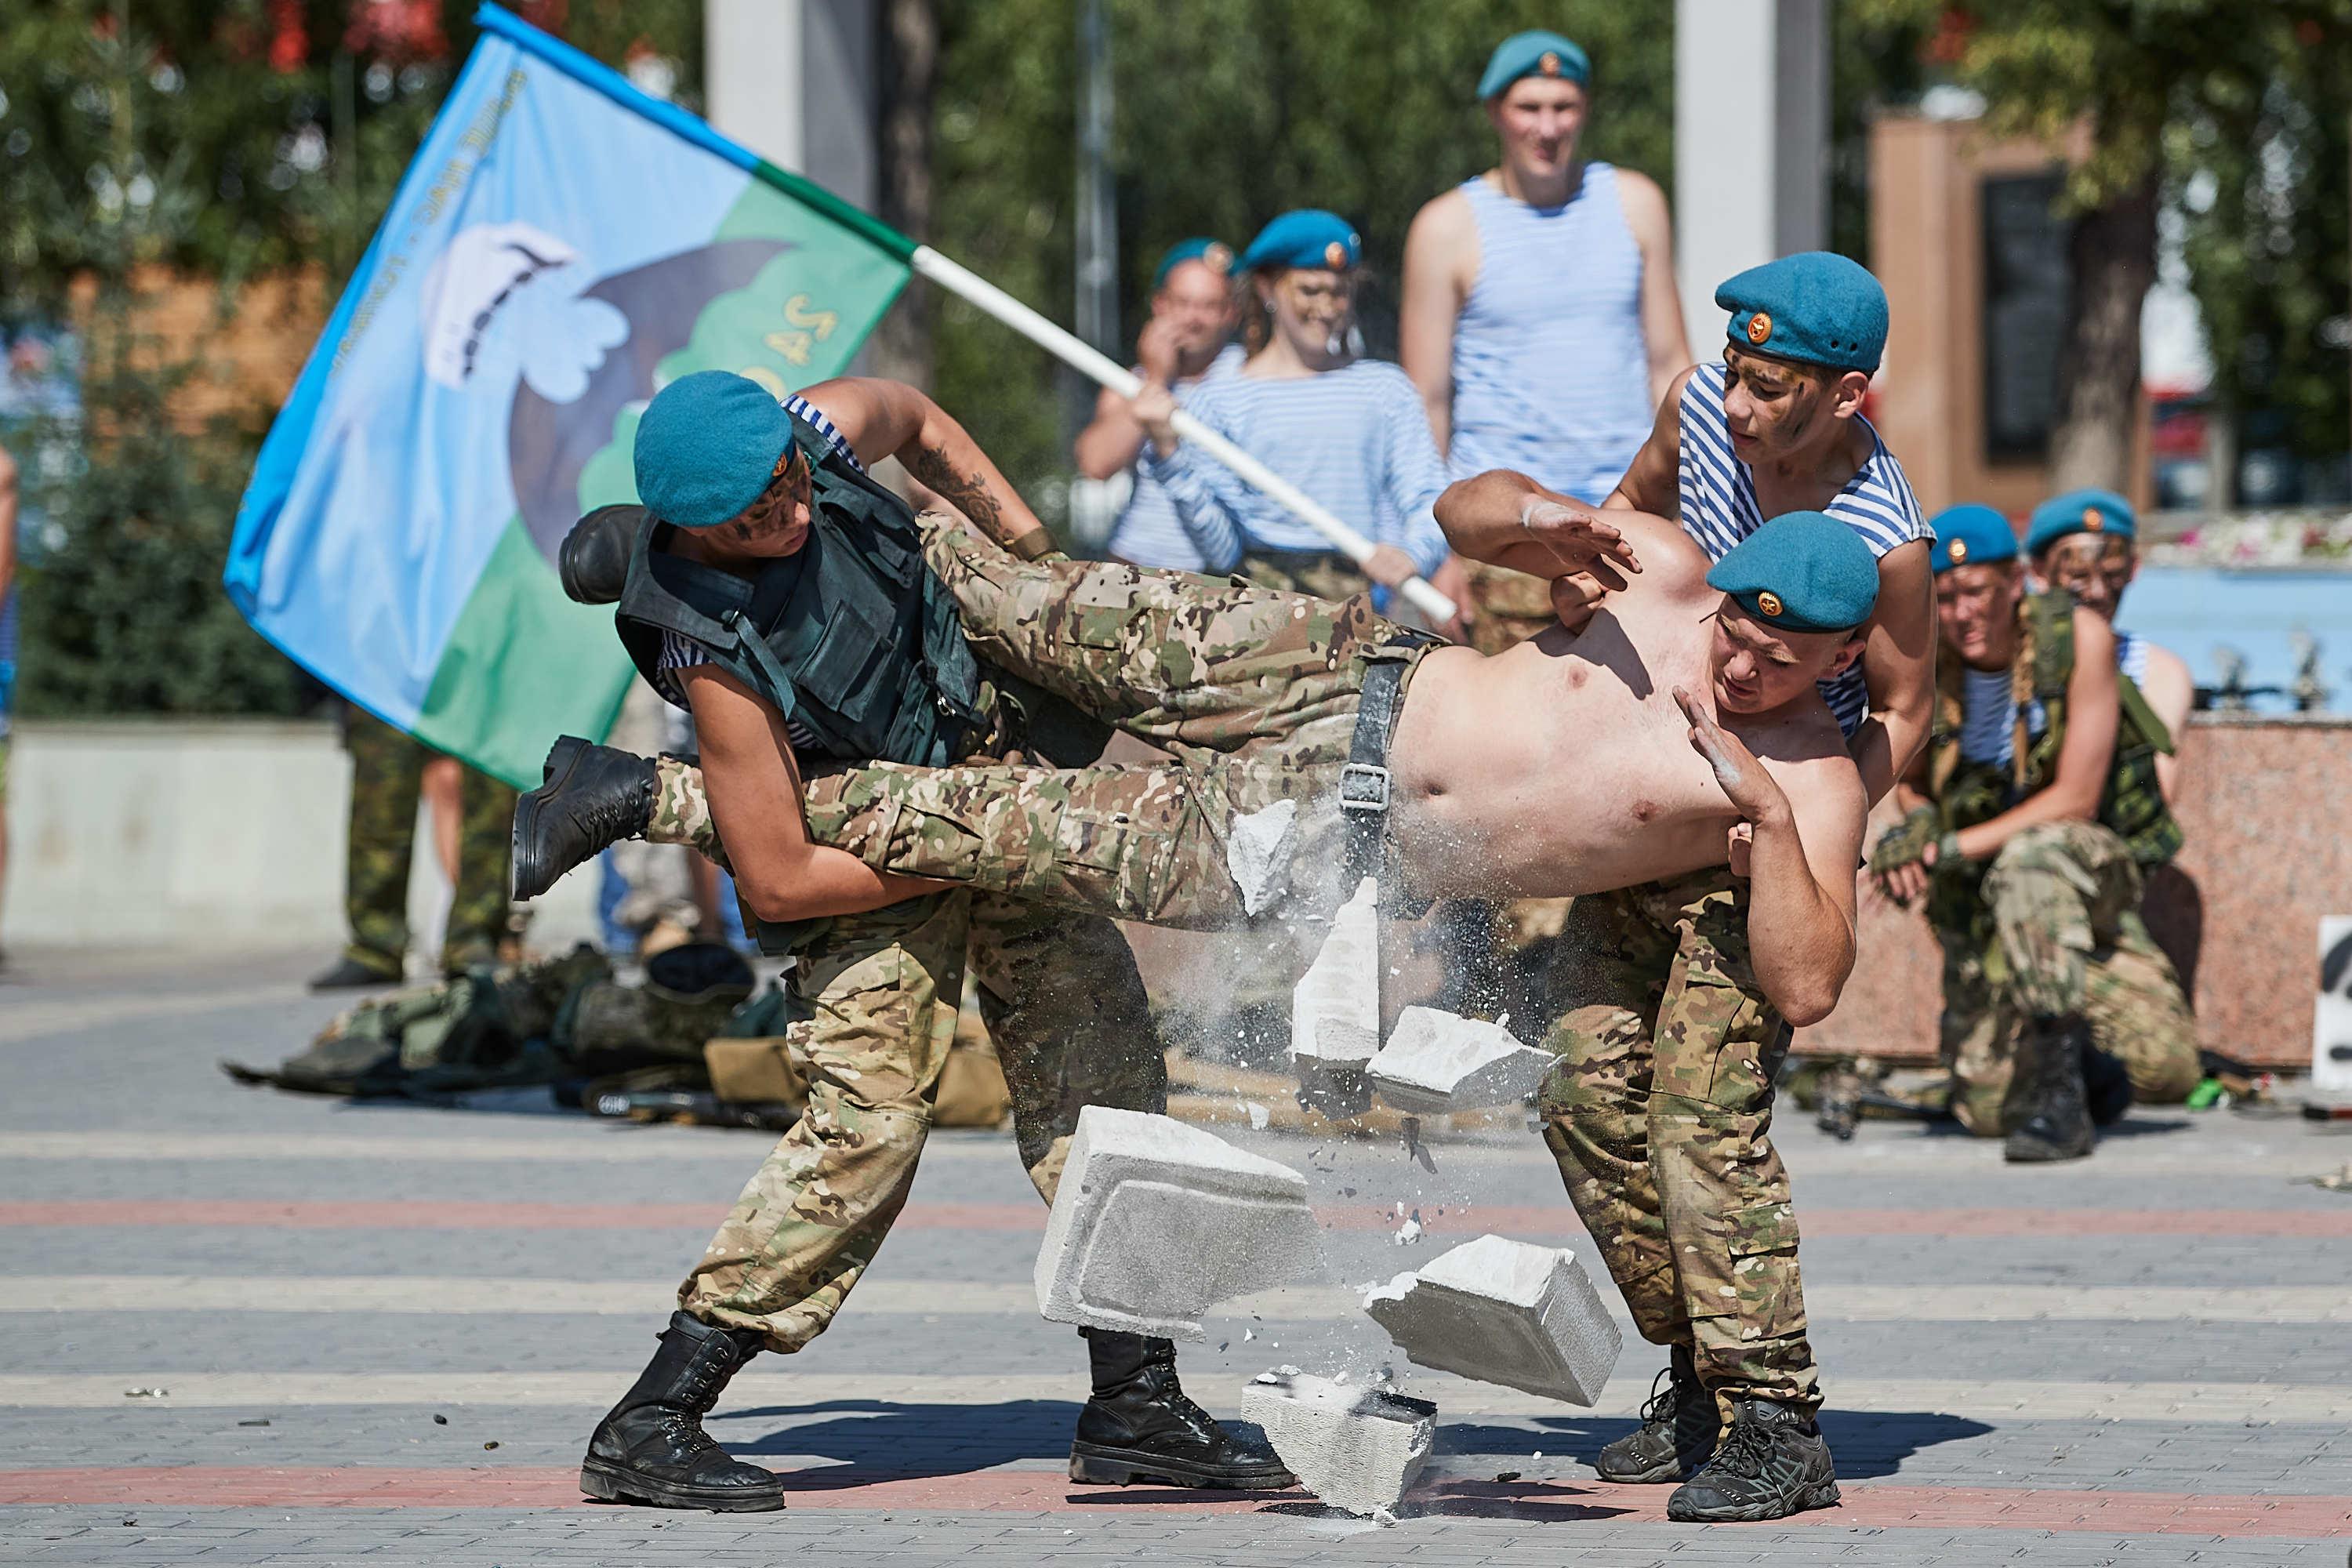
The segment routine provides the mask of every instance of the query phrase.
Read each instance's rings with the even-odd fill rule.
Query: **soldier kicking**
[[[641,831],[715,849],[714,815],[751,905],[766,919],[823,912],[849,872],[772,881],[753,858],[781,865],[779,836],[810,861],[842,845],[868,876],[952,879],[1131,918],[1210,927],[1240,923],[1268,906],[1230,875],[1224,852],[1235,822],[1288,800],[1301,819],[1292,866],[1331,865],[1368,837],[1413,893],[1575,893],[1618,888],[1738,859],[1752,878],[1753,983],[1792,1020],[1817,1020],[1832,1005],[1853,961],[1853,884],[1864,810],[1860,780],[1813,682],[1852,665],[1877,593],[1872,552],[1841,522],[1794,513],[1763,528],[1714,567],[1678,530],[1645,517],[1556,521],[1556,548],[1643,570],[1580,635],[1558,627],[1497,658],[1426,646],[1359,609],[1118,566],[1024,565],[947,529],[930,533],[928,558],[957,599],[969,637],[992,659],[1172,749],[1180,763],[1158,769],[857,768],[809,782],[805,817],[667,762]],[[1678,1500],[1717,1517],[1768,1517],[1834,1500],[1834,1478],[1810,1407],[1761,1394],[1740,1399],[1734,1436]],[[1718,1228],[1739,1209],[1697,1163],[1660,1199],[1687,1224]],[[1769,1073],[1765,1033],[1744,1033],[1719,1068],[1727,1080]],[[1753,1157],[1778,1169],[1758,1118],[1749,1120]],[[1735,1298],[1748,1283],[1728,1247],[1719,1260]],[[1793,1226],[1780,1214],[1774,1245],[1793,1247]],[[932,885],[919,879],[874,888],[866,896]],[[582,859],[600,845],[562,846]]]
[[[826,755],[927,760],[1034,754],[1090,761],[1108,731],[971,655],[939,583],[922,565],[913,514],[866,474],[865,462],[890,454],[1015,552],[1049,552],[1051,539],[962,428],[915,389],[878,380],[828,381],[782,404],[743,377],[707,371],[666,386],[646,409],[635,441],[637,488],[668,524],[657,531],[642,508],[604,508],[566,542],[561,572],[574,596],[622,601],[621,628],[642,673],[668,700],[697,712],[707,749],[738,742],[730,722],[751,715],[785,773]],[[811,1088],[807,1110],[751,1180],[683,1285],[659,1351],[595,1431],[583,1466],[582,1489],[601,1498],[729,1511],[782,1508],[780,1478],[728,1455],[700,1426],[732,1375],[757,1352],[797,1352],[824,1331],[867,1267],[905,1202],[929,1129],[968,955],[1011,1090],[1017,1148],[1041,1196],[1052,1201],[1079,1110],[1087,1102],[1152,1112],[1165,1109],[1164,1065],[1131,951],[1110,922],[959,889],[793,929],[763,928],[763,946],[797,955],[791,984],[803,1012],[787,1041]],[[1291,1479],[1269,1448],[1235,1439],[1182,1394],[1169,1341],[1086,1329],[1093,1377],[1071,1451],[1073,1479],[1228,1488],[1280,1488]],[[641,819],[654,799],[654,771],[639,758],[567,741],[515,815],[515,840],[528,849]],[[553,880],[541,858],[516,862],[517,897],[534,897]]]

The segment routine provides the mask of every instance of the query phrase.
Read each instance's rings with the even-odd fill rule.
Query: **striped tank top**
[[[1574,194],[1560,207],[1538,208],[1511,198],[1478,177],[1462,184],[1479,233],[1479,271],[1454,327],[1449,468],[1456,479],[1500,468],[1520,470],[1552,489],[1599,505],[1615,487],[1654,425],[1647,350],[1639,315],[1643,258],[1622,211],[1618,171],[1607,163],[1588,164]]]
[[[2145,686],[2148,664],[2150,643],[2142,634],[2116,631],[2117,663],[2120,672],[2137,685]]]
[[[1751,472],[1732,452],[1725,407],[1726,367],[1719,363],[1697,366],[1685,384],[1681,396],[1678,471],[1680,521],[1685,531],[1717,561],[1763,524]],[[1932,537],[1925,517],[1899,463],[1865,418],[1872,450],[1863,465],[1822,510],[1853,527],[1879,558],[1907,542]],[[1852,735],[1868,713],[1868,693],[1858,661],[1856,667],[1821,686],[1822,692],[1844,733]]]
[[[1967,762],[2007,768],[2013,763],[2018,705],[2014,694],[2013,671],[2006,669],[1989,671],[1963,668],[1961,687],[1962,714],[1959,739],[1959,754]],[[2047,729],[2047,714],[2040,699],[2033,698],[2028,700],[2025,715],[2028,736],[2037,738]]]
[[[1139,462],[1131,466],[1132,490],[1103,547],[1108,554],[1137,565],[1199,572],[1206,570],[1206,563],[1182,524],[1162,485]],[[1172,389],[1180,394],[1194,385],[1235,373],[1247,356],[1239,343],[1228,343],[1198,378],[1179,378]]]

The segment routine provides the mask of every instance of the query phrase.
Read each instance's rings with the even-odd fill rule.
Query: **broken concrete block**
[[[1545,1248],[1488,1234],[1454,1247],[1416,1271],[1404,1273],[1366,1295],[1364,1308],[1414,1363],[1583,1405],[1595,1404],[1622,1348],[1622,1333],[1578,1260],[1565,1249]]]
[[[1313,1375],[1268,1373],[1244,1385],[1242,1417],[1261,1426],[1277,1455],[1306,1489],[1328,1506],[1364,1516],[1392,1510],[1425,1465],[1433,1446],[1436,1408],[1433,1403],[1377,1390],[1360,1389]]]
[[[1242,898],[1244,914],[1253,917],[1272,905],[1287,889],[1289,863],[1299,837],[1297,801],[1284,798],[1264,808],[1234,819],[1227,835],[1227,869]]]
[[[1537,1089],[1557,1061],[1550,1053],[1526,1047],[1500,1025],[1465,1017],[1435,1008],[1414,1006],[1404,1009],[1382,1048],[1370,1059],[1367,1070],[1372,1089],[1391,1107],[1421,1114],[1437,1114],[1511,1103]]]
[[[1380,994],[1378,889],[1376,879],[1365,878],[1349,900],[1335,912],[1323,947],[1294,990],[1292,1055],[1300,1071],[1361,1070],[1379,1049]]]
[[[1034,1270],[1039,1310],[1050,1321],[1172,1338],[1201,1339],[1205,1309],[1228,1298],[1318,1278],[1323,1273],[1318,1232],[1302,1174],[1169,1117],[1089,1105],[1081,1111]]]

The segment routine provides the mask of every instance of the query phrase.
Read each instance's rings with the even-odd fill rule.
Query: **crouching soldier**
[[[1942,648],[1936,719],[1925,763],[1897,792],[1908,814],[1874,848],[1870,872],[1883,892],[1905,904],[1921,900],[1944,952],[1943,1058],[1953,1076],[1953,1110],[1972,1132],[2006,1138],[2010,1162],[2042,1162],[2087,1156],[2098,1126],[2113,1122],[2132,1101],[2179,1102],[2199,1079],[2194,1026],[2174,969],[2149,935],[2139,912],[2143,871],[2169,860],[2181,838],[2158,784],[2156,760],[2172,750],[2170,732],[2116,661],[2116,635],[2104,618],[2062,592],[2026,593],[2015,535],[1998,511],[1974,505],[1952,508],[1934,520],[1937,603]]]

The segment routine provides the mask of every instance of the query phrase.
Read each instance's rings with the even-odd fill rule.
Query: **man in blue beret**
[[[2084,489],[2054,496],[2036,508],[2029,519],[2026,550],[2037,584],[2071,594],[2076,604],[2113,624],[2139,564],[2136,511],[2125,498],[2108,489]],[[2136,685],[2172,735],[2179,736],[2195,702],[2195,681],[2183,658],[2143,635],[2116,628],[2119,670]],[[2176,792],[2178,760],[2173,753],[2158,753],[2158,775],[2168,801]]]
[[[2116,1121],[2132,1101],[2178,1103],[2200,1078],[2195,1028],[2177,975],[2138,913],[2144,876],[2168,862],[2181,841],[2157,774],[2172,733],[2116,660],[2116,638],[2104,616],[2061,590],[2028,593],[2015,534],[2000,512],[1968,504],[1934,519],[1941,661],[1935,743],[1895,794],[1907,815],[1874,847],[1870,875],[1895,902],[1922,904],[1944,952],[1941,1055],[1952,1076],[1951,1110],[1972,1132],[2006,1138],[2005,1157],[2024,1163],[2079,1158],[2093,1152],[2095,1127]],[[2045,552],[2064,537],[2100,537],[2130,515],[2116,497],[2075,495],[2039,511],[2027,547]]]
[[[1171,246],[1155,268],[1148,321],[1138,337],[1132,370],[1143,380],[1166,386],[1180,395],[1199,383],[1230,374],[1242,365],[1244,352],[1231,340],[1239,317],[1234,252],[1221,241],[1200,236]],[[1128,400],[1106,389],[1099,394],[1092,420],[1076,437],[1075,466],[1087,479],[1104,482],[1127,473],[1132,488],[1104,547],[1108,557],[1136,564],[1202,571],[1208,563],[1178,519],[1173,503],[1157,480],[1142,471],[1138,460],[1148,433],[1129,413]]]
[[[1179,761],[1156,769],[866,769],[812,784],[803,797],[813,831],[886,874],[982,884],[1118,917],[1196,928],[1320,918],[1365,874],[1389,892],[1428,896],[1577,895],[1576,906],[1667,928],[1674,878],[1738,865],[1740,966],[1678,990],[1658,1037],[1706,1029],[1717,1043],[1708,1057],[1592,1050],[1555,1033],[1568,1058],[1543,1096],[1548,1132],[1577,1205],[1591,1223],[1645,1336],[1667,1345],[1694,1394],[1646,1479],[1685,1480],[1668,1503],[1675,1519],[1762,1519],[1835,1502],[1834,1470],[1822,1436],[1783,1172],[1764,1134],[1788,1027],[1826,1015],[1849,973],[1864,793],[1818,685],[1861,658],[1880,582],[1868,545],[1841,521],[1814,513],[1778,518],[1717,563],[1666,520],[1614,512],[1504,553],[1500,565],[1527,570],[1528,551],[1567,551],[1579,570],[1606,556],[1629,581],[1578,634],[1560,628],[1493,658],[1410,638],[1360,608],[1111,565],[1016,565],[935,540],[933,559],[991,653],[1098,716],[1173,749]],[[1628,1036],[1644,1043],[1658,1004],[1645,995],[1677,939],[1566,952],[1560,965],[1627,989]],[[1726,1026],[1714,1003],[1749,994],[1772,1027]],[[1239,841],[1273,846],[1271,867],[1228,858]],[[820,914],[838,907],[814,893],[773,913]],[[1717,1394],[1732,1406],[1734,1435],[1718,1448]]]
[[[762,922],[762,946],[794,952],[793,1057],[812,1087],[807,1110],[750,1183],[688,1276],[655,1358],[596,1429],[583,1465],[583,1490],[604,1499],[730,1511],[783,1507],[778,1478],[727,1455],[699,1426],[728,1380],[758,1352],[796,1352],[825,1330],[887,1233],[917,1172],[951,1036],[937,1009],[954,1007],[969,960],[1013,1099],[1017,1145],[1041,1195],[1052,1201],[1079,1111],[1088,1102],[1148,1112],[1165,1109],[1165,1063],[1132,952],[1108,921],[887,877],[811,840],[795,799],[805,771],[855,757],[910,763],[1024,754],[1091,762],[1108,731],[971,654],[943,586],[922,561],[924,534],[955,530],[945,518],[924,524],[866,468],[889,455],[1018,557],[1050,554],[1051,537],[959,424],[912,386],[844,377],[783,398],[747,377],[712,370],[682,377],[657,394],[639,422],[635,450],[641,507],[600,509],[566,541],[559,565],[573,597],[616,605],[622,638],[652,686],[695,718],[705,773],[565,738],[514,816],[518,893],[528,898],[618,837],[690,836],[727,825],[726,859],[752,913],[771,916],[775,886],[814,887],[870,910],[791,930]],[[1086,1329],[1094,1394],[1080,1412],[1070,1460],[1074,1480],[1263,1489],[1291,1479],[1271,1449],[1228,1434],[1183,1395],[1168,1340]]]
[[[1849,529],[1878,562],[1879,591],[1864,657],[1823,689],[1873,799],[1885,793],[1927,738],[1933,700],[1934,627],[1927,521],[1898,463],[1861,412],[1887,331],[1885,293],[1867,271],[1840,256],[1806,252],[1739,273],[1717,291],[1727,317],[1722,361],[1685,370],[1658,408],[1654,428],[1606,505],[1675,517],[1706,552],[1720,558],[1772,518],[1817,510]],[[1784,1051],[1789,1025],[1763,987],[1747,934],[1749,889],[1719,868],[1674,878],[1612,900],[1580,900],[1559,941],[1562,952],[1617,954],[1608,966],[1553,964],[1560,993],[1545,1003],[1558,1046],[1571,1062],[1591,1063],[1571,1127],[1553,1142],[1580,1210],[1622,1288],[1635,1289],[1646,1254],[1622,1237],[1629,1207],[1672,1232],[1675,1244],[1708,1257],[1727,1245],[1720,1229],[1656,1215],[1647,1192],[1666,1183],[1600,1152],[1656,1110],[1632,1086],[1648,1079],[1702,1074],[1726,1051],[1761,1056]],[[1759,1258],[1738,1299],[1737,1324],[1751,1351],[1738,1378],[1798,1407],[1819,1403],[1818,1379],[1802,1331],[1790,1194],[1777,1163],[1753,1161],[1743,1118],[1769,1118],[1770,1084],[1714,1080],[1716,1131],[1696,1144],[1740,1188],[1743,1212],[1780,1218],[1776,1233],[1750,1240]],[[1444,509],[1455,552],[1476,561],[1518,560],[1549,578],[1554,612],[1572,627],[1626,584],[1612,562],[1545,561],[1540,545],[1560,530],[1580,531],[1594,510],[1582,499],[1506,468],[1457,483]],[[1689,1476],[1716,1446],[1716,1408],[1700,1369],[1678,1347],[1670,1387],[1638,1430],[1604,1448],[1595,1464],[1605,1479],[1664,1482]],[[1693,1320],[1714,1318],[1723,1307],[1692,1294],[1682,1308]]]

